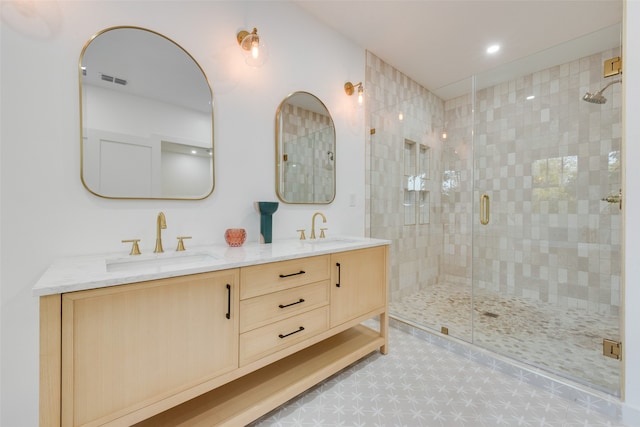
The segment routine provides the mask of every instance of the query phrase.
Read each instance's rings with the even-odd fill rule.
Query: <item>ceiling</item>
[[[564,62],[620,45],[623,0],[363,0],[292,0],[319,20],[382,59],[430,90],[445,99],[460,95],[463,86],[468,90],[469,84],[455,84],[500,66],[503,73],[512,74],[534,71],[560,63],[548,57],[547,52]],[[486,47],[496,43],[501,45],[500,52],[491,56],[486,53]]]
[[[84,70],[82,80],[84,91],[86,86],[95,86],[117,93],[149,98],[211,114],[211,93],[206,77],[200,67],[184,49],[171,40],[152,31],[134,27],[116,27],[101,32],[88,43],[82,53],[81,64]],[[120,79],[121,84],[116,84],[108,78]]]

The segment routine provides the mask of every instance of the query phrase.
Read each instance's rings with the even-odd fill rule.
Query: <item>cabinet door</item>
[[[374,310],[386,307],[387,297],[387,246],[371,248],[331,254],[332,279],[331,284],[331,328]]]
[[[238,270],[221,271],[73,293],[63,295],[62,310],[62,426],[82,425],[93,421],[100,424],[168,397],[236,368],[238,357]]]

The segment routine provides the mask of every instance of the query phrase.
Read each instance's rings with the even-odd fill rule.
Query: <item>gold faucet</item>
[[[315,222],[316,216],[320,215],[322,217],[323,223],[326,223],[326,219],[325,215],[320,212],[317,212],[313,214],[312,219],[312,225],[310,239],[314,239],[316,238],[315,233]],[[321,236],[322,237],[324,237],[324,231]]]
[[[166,229],[167,228],[165,215],[162,211],[158,214],[157,221],[157,233],[156,244],[155,248],[154,253],[162,253],[164,252],[162,244],[161,231],[162,229]]]

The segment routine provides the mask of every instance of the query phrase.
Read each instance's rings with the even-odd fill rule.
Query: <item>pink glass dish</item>
[[[233,247],[237,247],[242,246],[245,241],[246,237],[246,233],[245,229],[239,228],[232,228],[225,231],[225,240],[229,246]]]

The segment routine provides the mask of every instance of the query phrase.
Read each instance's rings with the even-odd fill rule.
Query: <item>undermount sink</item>
[[[128,271],[144,270],[151,268],[164,271],[177,268],[184,268],[193,264],[207,263],[219,258],[209,253],[198,252],[190,253],[182,253],[174,252],[172,253],[166,253],[146,255],[131,256],[105,260],[106,268],[107,272]]]

